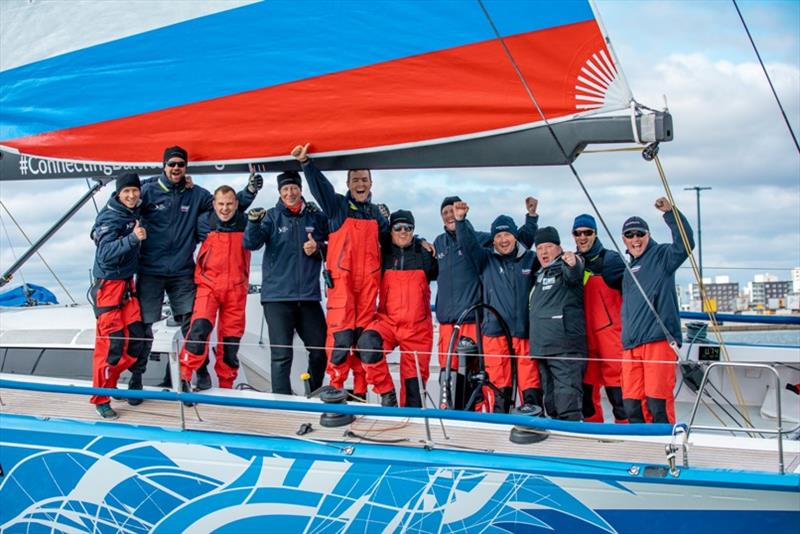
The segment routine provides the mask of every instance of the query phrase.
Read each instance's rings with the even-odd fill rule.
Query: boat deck
[[[350,427],[326,428],[319,425],[319,413],[280,411],[201,404],[196,408],[185,408],[185,429],[192,430],[243,433],[252,435],[296,437],[296,433],[303,423],[311,423],[313,431],[304,437],[316,440],[346,442],[356,444],[368,439],[394,441],[400,446],[423,447],[427,443],[424,421],[393,418],[359,417]],[[663,465],[667,463],[664,448],[669,438],[626,438],[553,434],[543,442],[527,445],[514,444],[508,440],[510,426],[450,421],[444,421],[447,439],[443,434],[439,420],[430,420],[432,438],[435,448],[502,452],[577,459],[589,459]],[[691,467],[716,468],[771,472],[777,472],[777,440],[713,436],[694,433],[690,442],[689,457]],[[0,391],[1,413],[97,421],[98,416],[85,397],[76,395],[4,389]],[[148,400],[136,407],[129,406],[125,400],[115,401],[111,404],[119,414],[119,423],[181,428],[181,407],[177,402]],[[800,442],[784,440],[786,472],[800,472]],[[231,392],[235,395],[249,396],[254,394],[243,392]],[[356,435],[345,435],[348,430]]]

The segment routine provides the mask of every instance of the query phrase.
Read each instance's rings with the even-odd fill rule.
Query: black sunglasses
[[[572,232],[573,236],[578,237],[589,237],[595,234],[595,230],[576,230]]]
[[[635,237],[637,238],[641,238],[648,234],[647,233],[647,232],[636,230],[632,231],[629,231],[624,233],[624,237],[628,239],[631,239]]]
[[[397,223],[392,226],[392,230],[398,232],[403,232],[401,231],[410,232],[414,230],[414,226],[409,224]]]
[[[186,163],[182,161],[169,161],[171,162],[167,162],[166,166],[169,167],[175,167],[182,168],[186,166]]]

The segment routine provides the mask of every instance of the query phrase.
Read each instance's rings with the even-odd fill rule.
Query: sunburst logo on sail
[[[618,70],[604,48],[588,58],[580,70],[575,87],[576,110],[583,111],[600,110],[607,107],[623,105],[627,105],[629,92],[619,76]]]

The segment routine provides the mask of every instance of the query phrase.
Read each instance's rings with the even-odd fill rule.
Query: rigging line
[[[15,262],[17,261],[17,256],[12,242],[5,223],[1,214],[0,215],[0,225],[2,225],[7,240],[9,245],[9,249],[10,249]],[[18,271],[24,286],[28,286],[21,268]]]
[[[711,303],[699,273],[699,268],[692,252],[688,236],[678,209],[675,203],[669,183],[657,152],[653,159],[669,202],[671,203],[672,210],[680,236],[699,288],[702,301],[705,309],[711,310]],[[750,419],[746,404],[733,368],[728,366],[727,371],[737,400],[743,412],[743,417],[752,429],[754,426]],[[726,346],[715,314],[708,312],[712,332],[714,333],[720,346],[724,360],[730,362],[731,360]]]
[[[755,43],[737,3],[736,0],[731,0],[737,12],[757,57],[778,106],[791,136],[799,154],[800,152],[800,146],[783,107],[779,97],[776,91]]]
[[[99,209],[95,198],[93,194],[91,198],[91,199],[97,214],[99,214]],[[92,188],[88,178],[84,178],[88,189],[91,190]]]
[[[525,91],[535,107],[571,171],[601,223],[618,254],[624,259],[625,256],[600,211],[579,175],[574,165],[569,159],[563,146],[556,134],[549,120],[548,120],[509,49],[489,13],[482,0],[477,1],[494,33],[522,84]],[[649,297],[637,278],[631,270],[630,266],[627,262],[623,262],[626,270],[639,291],[673,351],[678,355],[679,351],[677,342],[668,329],[654,307]]]
[[[35,252],[62,289],[72,302],[73,304],[77,305],[77,303],[68,290],[54,271],[47,262],[39,251]],[[33,247],[33,243],[13,216],[5,204],[0,199],[0,206],[3,208],[17,228],[29,244]]]

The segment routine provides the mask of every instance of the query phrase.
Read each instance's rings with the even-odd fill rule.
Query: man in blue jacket
[[[674,423],[674,393],[676,366],[676,354],[681,342],[681,329],[675,284],[675,273],[694,247],[692,232],[687,219],[663,197],[656,200],[655,207],[664,213],[663,217],[672,234],[672,244],[658,244],[651,238],[648,225],[642,218],[634,216],[626,220],[622,227],[623,240],[632,259],[622,279],[622,341],[623,345],[622,380],[623,401],[630,423],[641,423],[652,418],[654,423]],[[677,211],[688,238],[688,251],[681,237],[675,215]],[[637,281],[657,313],[655,318],[636,282]],[[646,401],[647,415],[642,408],[642,400]]]
[[[293,357],[292,343],[296,331],[308,350],[309,385],[313,391],[322,386],[327,360],[324,348],[327,330],[325,317],[321,307],[320,274],[322,262],[322,248],[328,237],[328,219],[314,204],[307,202],[302,195],[302,183],[300,175],[295,171],[286,171],[277,176],[279,199],[274,209],[253,208],[248,214],[249,222],[245,230],[244,247],[250,250],[257,250],[263,246],[261,301],[268,327],[270,345],[272,393],[292,394],[290,376]]]
[[[142,188],[142,223],[148,233],[148,239],[142,246],[137,279],[137,291],[140,300],[147,341],[145,354],[130,369],[132,374],[128,389],[142,389],[142,378],[152,344],[152,324],[160,320],[164,296],[168,295],[173,317],[181,326],[184,337],[188,334],[195,294],[194,271],[194,252],[198,243],[197,226],[198,217],[213,210],[213,198],[210,192],[197,185],[187,186],[186,168],[188,161],[188,151],[178,146],[165,148],[163,159],[164,165],[162,175],[146,182]],[[263,182],[260,175],[251,175],[248,186],[237,194],[240,211],[244,211],[251,204]],[[204,365],[198,372],[198,388],[207,389],[212,386],[208,371]],[[170,386],[169,366],[167,366],[164,386]],[[136,405],[142,402],[138,399],[130,399],[128,403]]]
[[[440,212],[445,231],[435,238],[434,245],[441,275],[437,282],[436,307],[436,316],[439,324],[438,355],[440,369],[444,369],[446,365],[446,355],[457,320],[465,310],[481,301],[481,291],[480,274],[478,267],[469,256],[464,254],[456,236],[456,222],[453,205],[463,200],[457,196],[448,196],[441,203]],[[528,197],[525,202],[527,211],[525,223],[518,231],[519,240],[528,248],[533,243],[538,224],[538,216],[537,212],[538,200],[533,197]],[[458,337],[467,337],[473,340],[477,340],[476,319],[472,317],[461,324]],[[456,395],[454,406],[459,407],[459,400],[465,396],[462,392],[466,385],[465,376],[461,373],[456,373]],[[486,232],[475,231],[476,238],[484,247],[492,243],[492,235]],[[450,364],[454,374],[458,369],[458,357],[453,353]],[[471,227],[471,223],[465,220],[465,224]],[[456,338],[454,346],[459,342]]]
[[[97,320],[93,364],[93,386],[105,388],[115,388],[120,374],[140,358],[145,348],[142,340],[144,333],[139,304],[135,294],[133,277],[136,271],[141,244],[147,237],[147,232],[139,223],[140,191],[140,179],[136,173],[127,173],[117,177],[115,191],[104,209],[100,211],[90,234],[97,247],[93,269],[94,280],[90,292],[92,302]],[[110,407],[110,399],[105,396],[92,396],[90,401],[103,419],[116,419],[117,413]]]

